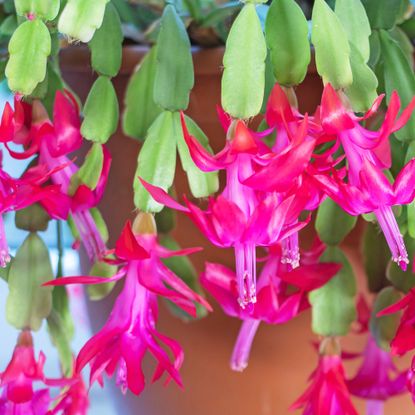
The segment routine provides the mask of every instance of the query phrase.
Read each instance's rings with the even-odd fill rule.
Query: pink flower
[[[390,353],[383,350],[378,347],[374,339],[370,334],[363,356],[363,362],[357,373],[353,379],[347,381],[348,388],[351,394],[367,400],[368,415],[383,415],[383,402],[392,397],[404,393],[406,389],[405,387],[407,379],[407,371],[399,372],[392,360]]]
[[[277,154],[282,152],[291,145],[296,140],[304,134],[301,131],[304,126],[303,122],[305,118],[291,102],[283,88],[276,82],[271,92],[267,103],[266,114],[266,120],[268,125],[276,129],[277,133],[277,138],[272,150]],[[315,141],[320,133],[321,135],[321,128],[318,123],[315,123],[313,118],[306,116],[308,121],[304,139],[307,141]],[[290,98],[296,99],[294,95]]]
[[[0,137],[3,130],[5,143],[12,141],[16,143],[25,145],[25,151],[18,153],[8,148],[12,156],[20,159],[29,157],[36,153],[39,153],[39,162],[53,171],[51,178],[52,182],[61,187],[63,193],[70,197],[70,212],[83,244],[92,263],[103,257],[106,251],[106,246],[94,220],[90,210],[98,205],[104,193],[111,163],[111,157],[107,149],[102,145],[103,162],[98,182],[95,188],[92,189],[82,183],[75,189],[71,189],[71,180],[78,169],[68,157],[68,154],[78,149],[82,143],[82,137],[80,133],[80,126],[79,109],[75,100],[69,92],[57,91],[54,104],[52,124],[40,103],[35,102],[32,107],[16,99],[14,113],[10,106],[6,105],[0,127]]]
[[[45,355],[41,352],[37,361],[35,359],[31,333],[28,331],[22,331],[20,335],[11,360],[6,369],[0,376],[1,381],[2,395],[0,399],[0,415],[46,415],[49,406],[51,402],[49,391],[49,386],[62,386],[71,382],[67,379],[60,379],[54,380],[45,378],[43,371],[43,367],[45,362]],[[34,386],[35,381],[41,383],[46,387],[35,391]]]
[[[303,415],[359,415],[352,403],[350,396],[345,380],[345,374],[340,355],[324,355],[319,358],[318,367],[311,376],[311,383],[303,395],[292,405],[291,409],[295,409],[304,408]]]
[[[270,246],[287,237],[305,226],[307,222],[297,222],[298,216],[303,209],[303,200],[296,199],[294,195],[281,200],[276,192],[269,194],[260,201],[251,215],[247,218],[238,205],[227,199],[222,195],[210,199],[208,208],[205,212],[185,198],[186,207],[181,205],[173,199],[162,189],[152,185],[140,178],[141,182],[156,201],[174,209],[185,212],[193,221],[207,238],[215,245],[221,247],[231,247],[235,248],[237,284],[237,290],[236,294],[240,307],[244,308],[248,305],[256,302],[256,246]]]
[[[87,415],[88,413],[89,404],[88,391],[83,380],[81,375],[79,373],[73,380],[69,387],[65,388],[62,394],[57,398],[58,402],[54,408],[49,411],[47,415]]]
[[[411,350],[415,349],[415,289],[413,289],[400,300],[394,304],[381,311],[377,316],[381,316],[394,313],[403,310],[403,313],[395,336],[391,343],[391,352],[394,354],[402,355]]]
[[[52,218],[59,219],[66,219],[68,215],[70,201],[68,197],[62,193],[59,185],[43,185],[49,180],[50,176],[60,169],[64,168],[64,166],[58,166],[53,170],[48,170],[43,164],[38,166],[29,168],[19,179],[11,178],[0,166],[0,266],[5,267],[10,260],[9,250],[6,237],[3,220],[3,214],[8,212],[21,210],[35,203],[40,203]]]
[[[408,262],[408,257],[404,242],[392,210],[393,205],[410,203],[415,198],[415,161],[411,160],[401,171],[392,186],[382,170],[390,167],[391,161],[389,138],[390,134],[399,129],[408,121],[415,106],[415,98],[410,104],[397,119],[400,106],[399,96],[393,92],[383,124],[379,131],[370,131],[360,125],[359,121],[365,120],[377,111],[382,99],[382,95],[377,99],[372,107],[365,116],[359,118],[355,116],[353,112],[345,107],[331,85],[327,84],[324,90],[320,113],[322,126],[326,133],[336,135],[344,150],[347,161],[348,183],[344,182],[339,174],[334,173],[333,177],[322,175],[313,176],[323,187],[327,194],[341,206],[347,212],[352,215],[373,212],[384,234],[391,251],[393,260],[399,264],[402,269],[406,269]]]
[[[241,310],[236,300],[237,278],[233,272],[220,264],[207,263],[205,271],[201,277],[202,286],[217,300],[226,314],[243,320],[242,326],[236,342],[231,360],[231,366],[233,370],[242,371],[247,367],[249,355],[254,337],[261,321],[271,324],[282,324],[292,319],[302,311],[310,306],[307,299],[307,293],[322,286],[339,271],[340,265],[332,263],[317,263],[322,252],[317,246],[315,252],[320,251],[316,254],[307,252],[301,265],[294,269],[282,262],[282,253],[280,245],[270,248],[268,257],[259,278],[257,288],[258,292],[256,305]],[[293,290],[293,285],[298,290]]]
[[[296,178],[304,169],[309,161],[314,144],[313,140],[307,143],[298,141],[284,153],[277,155],[271,153],[259,140],[256,134],[250,131],[242,120],[233,120],[225,114],[221,113],[222,123],[227,131],[227,141],[224,149],[214,157],[193,137],[189,134],[182,114],[182,123],[184,136],[193,160],[198,167],[205,172],[221,169],[226,170],[226,186],[223,192],[217,199],[216,210],[225,210],[225,206],[229,206],[228,211],[235,213],[236,226],[246,227],[255,215],[259,214],[262,202],[267,196],[258,194],[250,185],[249,180],[262,165],[271,163],[279,173],[273,176],[274,191],[282,192],[291,189]],[[234,246],[238,279],[239,301],[242,307],[256,302],[256,246],[262,243],[258,241],[245,239],[241,240],[242,233],[234,238],[230,246]],[[292,262],[295,267],[298,263],[296,238],[292,249],[288,245],[287,252],[291,253]],[[275,194],[267,199],[273,199],[275,208],[286,198]],[[219,246],[229,246],[229,241],[215,241],[210,238],[213,243]],[[217,214],[216,222],[224,223],[233,214],[231,213],[226,219],[223,213],[219,219]]]
[[[75,371],[80,372],[89,362],[91,366],[90,382],[101,381],[105,371],[109,377],[117,372],[117,383],[124,393],[127,389],[138,395],[145,387],[145,379],[141,367],[142,360],[147,351],[154,356],[158,364],[152,380],[157,381],[166,371],[168,380],[173,379],[181,386],[181,379],[178,371],[183,361],[183,351],[176,341],[158,332],[156,328],[158,313],[157,295],[163,296],[191,315],[196,316],[195,301],[211,310],[209,304],[199,295],[195,293],[176,275],[162,263],[161,258],[177,255],[186,255],[199,249],[190,249],[173,252],[158,245],[156,235],[149,233],[134,235],[128,222],[116,244],[115,255],[124,264],[118,274],[108,279],[96,277],[67,277],[52,281],[48,285],[56,285],[77,283],[92,284],[114,281],[125,275],[125,284],[104,327],[84,345],[77,358]],[[168,352],[173,356],[172,361]]]

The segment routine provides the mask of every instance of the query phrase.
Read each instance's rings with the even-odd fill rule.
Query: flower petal
[[[176,201],[163,189],[159,187],[153,185],[147,182],[143,178],[139,177],[140,182],[144,187],[157,202],[166,206],[172,209],[177,210],[188,213],[189,209],[183,206]]]
[[[352,129],[355,125],[355,123],[342,103],[336,92],[329,82],[325,87],[323,92],[321,104],[321,117],[322,125],[325,131],[330,134],[337,134],[348,129]]]
[[[129,260],[137,260],[142,259],[149,258],[149,253],[138,243],[136,238],[132,230],[131,223],[130,221],[127,221],[116,243],[115,252],[116,256],[122,259]]]
[[[196,138],[191,135],[190,134],[187,128],[183,112],[181,112],[181,121],[183,133],[184,138],[188,147],[189,151],[193,161],[199,169],[205,172],[217,171],[224,168],[225,164],[217,160],[214,155],[207,151]]]
[[[406,204],[411,203],[415,196],[415,159],[413,159],[405,165],[399,173],[395,180],[394,187],[394,191],[396,203],[402,204]]]

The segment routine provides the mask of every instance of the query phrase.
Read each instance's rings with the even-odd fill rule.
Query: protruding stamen
[[[391,251],[392,256],[392,260],[395,262],[405,271],[409,262],[408,256],[404,241],[395,218],[391,206],[383,206],[374,212],[381,228],[384,234],[386,240]]]
[[[238,292],[238,303],[243,310],[248,305],[255,304],[257,300],[256,295],[256,257],[255,246],[250,244],[240,245],[235,246],[236,268]]]
[[[127,374],[127,370],[126,363],[124,359],[120,359],[120,362],[116,378],[116,385],[120,387],[122,393],[125,395],[128,389]]]

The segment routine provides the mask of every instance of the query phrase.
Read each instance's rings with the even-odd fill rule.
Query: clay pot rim
[[[223,67],[223,57],[225,46],[219,46],[210,48],[192,47],[192,52],[195,70],[195,75],[212,75],[222,71]],[[60,63],[63,68],[72,72],[83,73],[92,73],[93,70],[90,64],[90,51],[88,47],[84,45],[71,45],[60,50]],[[129,76],[135,69],[137,65],[142,59],[151,47],[144,45],[123,45],[122,64],[118,76]],[[310,65],[308,68],[308,74],[313,74],[317,73],[313,55]]]

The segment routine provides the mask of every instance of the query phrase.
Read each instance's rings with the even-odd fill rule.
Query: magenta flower
[[[211,155],[188,131],[182,115],[183,132],[192,158],[197,166],[205,172],[221,169],[226,169],[227,183],[222,194],[215,199],[211,198],[208,210],[203,211],[186,200],[186,208],[172,200],[166,193],[140,179],[146,188],[158,202],[187,213],[188,215],[213,244],[222,247],[233,247],[235,251],[236,269],[238,280],[238,297],[241,308],[256,302],[256,247],[272,245],[288,236],[305,225],[296,221],[303,207],[304,200],[299,200],[291,195],[285,199],[276,193],[265,195],[260,195],[244,183],[261,164],[268,163],[267,157],[271,156],[274,162],[280,166],[285,172],[278,177],[279,190],[288,190],[292,185],[293,180],[304,168],[311,155],[311,146],[298,146],[280,157],[264,153],[263,148],[256,137],[241,120],[231,121],[223,112],[222,117],[223,123],[228,129],[228,138],[224,149],[216,156]]]
[[[80,241],[84,246],[90,260],[94,262],[102,258],[107,250],[104,242],[91,213],[90,209],[96,207],[102,198],[105,188],[111,163],[111,156],[106,148],[102,145],[101,149],[103,153],[103,164],[99,180],[95,189],[91,189],[87,186],[83,184],[79,185],[73,195],[70,191],[71,178],[79,169],[73,164],[67,164],[67,167],[53,174],[51,178],[54,183],[60,183],[63,191],[70,197],[71,205],[70,212],[79,234]],[[46,145],[41,145],[40,152],[40,160],[49,166],[55,166],[68,161],[67,156],[52,157]]]
[[[259,278],[257,288],[257,303],[252,307],[241,309],[236,299],[237,285],[237,279],[233,271],[219,264],[207,263],[205,271],[200,278],[203,286],[216,300],[227,315],[243,320],[242,326],[235,345],[231,360],[231,366],[233,370],[240,371],[244,370],[247,366],[253,339],[261,321],[270,324],[282,324],[292,319],[302,311],[310,306],[307,299],[308,292],[322,286],[339,271],[340,265],[332,263],[317,263],[322,252],[317,246],[315,252],[306,254],[299,268],[292,269],[286,264],[282,263],[282,250],[280,246],[274,246],[269,249],[269,254]],[[293,286],[298,289],[293,291]]]
[[[72,177],[79,169],[68,159],[68,154],[78,149],[82,143],[80,128],[79,109],[76,102],[70,93],[57,91],[54,104],[53,124],[48,118],[40,104],[33,104],[33,108],[19,100],[15,100],[15,111],[6,105],[0,127],[0,140],[3,131],[3,139],[6,143],[12,141],[16,143],[25,145],[25,151],[18,153],[8,148],[11,155],[16,158],[27,158],[39,152],[39,162],[54,172],[51,176],[52,182],[60,186],[63,193],[70,197],[70,212],[83,244],[92,263],[102,258],[106,251],[106,246],[92,216],[90,209],[96,207],[103,196],[111,163],[111,155],[102,145],[103,163],[100,177],[95,188],[91,189],[83,184],[79,185],[73,194],[70,186]]]
[[[305,133],[304,141],[314,141],[321,132],[321,127],[315,122],[313,118],[306,116],[308,121],[306,131],[301,131],[304,127],[304,116],[298,110],[289,100],[285,91],[277,82],[273,88],[268,99],[265,117],[268,125],[276,129],[277,133],[277,138],[272,150],[278,154],[286,149],[294,143],[300,137]]]
[[[303,415],[359,415],[352,403],[350,396],[345,380],[345,374],[340,355],[324,355],[319,358],[318,367],[311,376],[311,384],[304,393],[292,406],[291,409],[297,409],[304,408]]]
[[[308,115],[303,116],[289,101],[285,92],[279,84],[275,84],[267,103],[266,120],[269,126],[277,131],[277,138],[273,148],[273,154],[268,153],[259,163],[255,173],[246,179],[243,183],[257,191],[272,192],[285,192],[291,188],[291,192],[303,196],[307,204],[304,208],[308,210],[314,210],[320,203],[323,195],[316,185],[305,173],[313,150],[316,144],[321,128],[312,121]],[[283,260],[294,268],[299,265],[299,244],[298,232],[295,232],[281,242],[283,249]],[[292,151],[298,153],[297,160],[291,158]],[[295,169],[295,174],[290,173]],[[295,165],[289,164],[295,161]],[[284,182],[285,177],[288,181]]]
[[[53,113],[53,124],[49,119],[45,109],[40,103],[36,101],[31,105],[16,97],[14,101],[14,111],[8,103],[6,103],[3,113],[0,125],[0,142],[4,143],[13,157],[19,159],[25,159],[39,152],[42,141],[47,141],[46,145],[53,157],[58,157],[72,152],[80,148],[82,144],[82,137],[80,133],[80,124],[78,103],[68,91],[56,91]],[[8,145],[11,142],[25,146],[23,152],[16,152],[10,149]],[[42,139],[47,135],[47,140]]]
[[[370,415],[383,415],[383,408],[384,402],[391,397],[404,393],[406,389],[407,373],[409,371],[399,372],[392,360],[390,353],[383,350],[378,347],[374,339],[370,334],[363,356],[363,362],[354,378],[347,381],[348,388],[351,394],[367,400],[367,413]]]
[[[152,381],[158,380],[166,371],[168,380],[172,379],[181,386],[181,379],[178,371],[183,361],[183,351],[176,341],[158,332],[156,328],[158,313],[157,296],[163,296],[191,315],[196,316],[196,302],[211,310],[206,300],[194,292],[176,275],[162,263],[161,258],[177,255],[184,255],[200,250],[196,248],[173,252],[158,245],[156,235],[152,234],[134,235],[128,222],[116,244],[115,255],[124,264],[117,275],[108,279],[96,277],[67,277],[49,282],[48,285],[57,285],[77,283],[94,284],[118,280],[125,275],[125,284],[104,327],[84,345],[76,360],[76,372],[81,371],[89,362],[91,366],[90,383],[101,382],[104,371],[109,377],[117,372],[116,381],[124,393],[128,389],[138,395],[145,387],[145,379],[141,368],[142,360],[148,350],[158,362]],[[173,359],[171,361],[168,351],[172,353]]]
[[[0,266],[5,267],[10,260],[9,250],[6,237],[3,219],[3,214],[7,212],[16,211],[23,209],[35,203],[40,203],[52,218],[59,219],[66,219],[68,215],[70,200],[65,194],[63,194],[59,185],[49,185],[43,186],[49,179],[54,174],[60,169],[64,168],[64,166],[57,166],[56,169],[48,171],[44,165],[38,165],[38,166],[30,168],[19,179],[11,178],[0,166]]]
[[[141,182],[156,201],[171,208],[185,212],[193,221],[207,238],[215,245],[221,247],[231,247],[235,248],[237,284],[236,297],[241,308],[245,308],[249,304],[256,303],[256,246],[272,246],[305,226],[308,222],[297,222],[298,216],[303,209],[303,201],[291,196],[283,200],[279,198],[277,193],[268,194],[257,205],[251,215],[247,217],[237,204],[227,199],[223,195],[210,199],[208,208],[205,212],[185,198],[186,207],[181,205],[173,199],[162,189],[152,185],[140,178]]]
[[[20,144],[25,146],[29,146],[33,140],[37,127],[32,124],[32,106],[15,96],[14,99],[14,110],[8,102],[6,102],[3,112],[0,124],[0,142],[7,144],[12,141],[16,144]],[[36,152],[35,148],[32,154]]]
[[[87,415],[88,413],[89,404],[88,391],[83,380],[81,375],[79,373],[73,380],[73,381],[68,387],[64,388],[63,393],[57,398],[58,402],[46,415]]]
[[[41,352],[37,361],[35,359],[31,333],[28,331],[23,331],[19,336],[17,345],[14,351],[13,356],[5,371],[0,376],[1,381],[0,386],[3,390],[0,400],[0,414],[5,415],[46,415],[49,406],[52,400],[49,391],[49,386],[63,386],[71,381],[67,379],[58,379],[54,380],[45,378],[43,371],[45,360],[45,355]],[[35,391],[34,386],[35,381],[41,383],[46,387]]]
[[[377,315],[381,316],[398,312],[403,310],[399,325],[394,338],[391,343],[391,352],[394,354],[402,355],[415,348],[415,289],[413,289],[400,300],[394,304],[386,308]]]
[[[259,204],[266,196],[257,194],[248,181],[263,164],[271,164],[278,173],[272,176],[274,192],[284,192],[288,191],[309,162],[314,145],[314,141],[302,142],[302,135],[306,130],[307,120],[303,125],[303,129],[296,132],[297,141],[284,152],[277,155],[266,150],[256,135],[247,128],[243,121],[226,118],[226,114],[222,114],[222,123],[227,130],[227,140],[225,148],[217,155],[213,156],[204,149],[196,139],[189,134],[182,115],[182,123],[184,136],[193,160],[198,167],[205,172],[221,169],[226,169],[226,186],[220,197],[239,208],[240,217],[244,219],[245,224],[257,213]],[[239,284],[239,299],[242,307],[255,302],[256,266],[255,262],[256,246],[262,244],[246,240],[242,244],[236,237],[234,245],[237,272]],[[292,232],[293,238],[287,235],[286,254],[287,262],[292,263],[294,267],[298,265],[298,245],[297,232]],[[286,197],[274,194],[275,203],[281,203]]]
[[[344,182],[339,174],[334,173],[333,178],[322,174],[314,176],[330,197],[351,215],[373,212],[384,234],[392,254],[392,259],[405,270],[409,261],[403,238],[392,211],[392,206],[411,203],[415,196],[415,160],[410,161],[401,171],[392,186],[382,170],[390,167],[391,161],[389,141],[390,134],[399,129],[408,121],[415,106],[415,98],[410,104],[397,119],[400,106],[399,96],[393,92],[383,124],[379,131],[370,131],[360,125],[359,121],[367,119],[376,111],[380,104],[382,96],[377,99],[372,107],[364,117],[356,117],[353,112],[345,107],[329,83],[325,88],[323,95],[320,113],[322,126],[326,133],[335,135],[343,147],[347,161],[347,172],[348,182]]]

